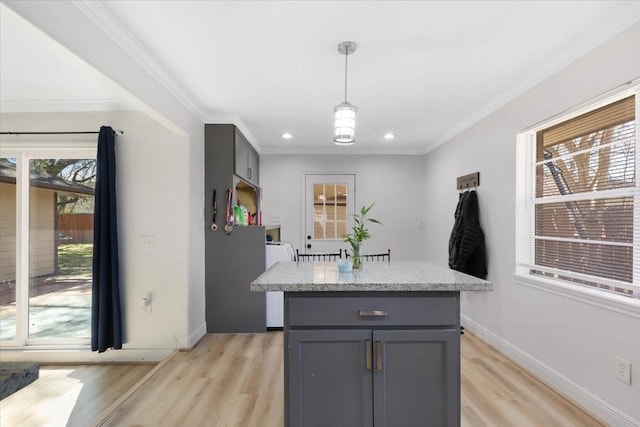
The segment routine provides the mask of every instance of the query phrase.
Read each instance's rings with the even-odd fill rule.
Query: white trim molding
[[[128,349],[125,344],[124,349],[114,350],[108,350],[102,353],[94,352],[88,348],[84,349],[71,349],[49,348],[42,346],[19,347],[10,349],[2,347],[2,362],[35,361],[41,363],[57,364],[64,363],[107,363],[116,362],[121,363],[144,362],[159,362],[167,358],[175,349],[168,348]]]
[[[616,312],[640,319],[640,300],[607,293],[597,289],[593,289],[583,286],[566,283],[566,284],[556,280],[547,279],[524,274],[515,274],[514,277],[516,284],[530,287],[557,295]]]
[[[193,348],[207,333],[206,328],[206,324],[204,321],[200,326],[193,331],[188,337],[176,337],[176,349],[181,350],[188,350]]]
[[[623,412],[561,374],[539,360],[530,355],[465,315],[461,315],[461,323],[466,329],[490,345],[541,381],[553,389],[582,407],[586,411],[608,424],[613,426],[636,427],[640,425],[640,421]]]
[[[75,100],[67,99],[40,99],[36,100],[2,100],[0,103],[0,113],[28,113],[51,112],[84,112],[107,111],[138,111],[140,108],[130,101],[119,99],[79,99]]]
[[[118,21],[102,1],[84,1],[72,0],[72,3],[100,28],[126,52],[134,59],[156,80],[183,104],[189,110],[204,122],[206,118],[206,113],[200,104],[196,101],[194,96],[178,82],[142,44]]]

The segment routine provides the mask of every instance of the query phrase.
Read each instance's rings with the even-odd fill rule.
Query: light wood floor
[[[147,375],[136,372],[108,373],[101,367],[60,367],[51,370],[72,370],[65,376],[81,377],[78,372],[88,369],[96,371],[93,375],[85,374],[79,382],[96,391],[84,399],[86,407],[72,409],[68,425],[129,426],[238,426],[277,427],[283,425],[283,353],[282,332],[272,332],[265,334],[208,334],[192,351],[178,352]],[[467,332],[462,338],[462,427],[518,426],[599,426],[603,425]],[[62,426],[66,424],[64,404],[75,385],[54,384],[42,387],[41,393],[46,394],[47,403],[43,404],[26,391],[35,384],[0,402],[1,426]],[[120,383],[119,390],[127,389],[122,376],[134,382],[134,377],[142,380],[116,403],[110,383]],[[20,412],[31,412],[30,419],[20,418]],[[44,374],[38,381],[48,381]],[[138,365],[138,369],[150,368]],[[104,396],[98,391],[105,389]],[[58,405],[56,395],[60,396]]]
[[[154,368],[154,364],[109,364],[107,365],[41,365],[38,380],[0,401],[0,427],[78,426],[87,427],[97,415],[105,410]]]

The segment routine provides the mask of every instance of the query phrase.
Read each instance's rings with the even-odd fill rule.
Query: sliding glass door
[[[49,150],[15,150],[15,156],[0,157],[0,227],[2,240],[0,255],[0,344],[13,346],[40,345],[52,346],[89,343],[91,330],[91,281],[94,195],[96,165],[94,149],[62,153]]]

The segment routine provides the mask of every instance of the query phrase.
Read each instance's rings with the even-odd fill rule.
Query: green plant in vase
[[[366,227],[367,222],[383,225],[381,222],[373,218],[367,218],[367,215],[374,205],[376,203],[372,203],[369,207],[362,206],[362,207],[359,213],[353,215],[354,219],[354,224],[352,228],[353,233],[345,234],[342,241],[349,243],[352,249],[353,269],[361,269],[361,245],[364,240],[369,239],[371,235]]]

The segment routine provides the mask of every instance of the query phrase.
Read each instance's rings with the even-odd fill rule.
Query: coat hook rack
[[[457,190],[464,190],[472,188],[475,188],[479,186],[479,171],[474,173],[468,174],[463,176],[457,177],[457,181],[456,186]]]

